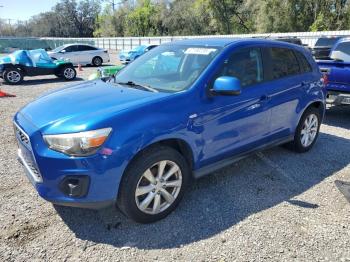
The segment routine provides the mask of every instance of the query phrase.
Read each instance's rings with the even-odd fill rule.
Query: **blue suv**
[[[311,149],[316,141],[325,110],[325,90],[319,70],[310,53],[304,47],[276,41],[249,39],[199,39],[174,42],[162,45],[148,52],[109,79],[84,82],[69,86],[44,95],[21,109],[14,117],[15,132],[19,147],[18,158],[23,165],[27,175],[41,197],[56,204],[79,207],[97,208],[115,204],[130,218],[141,223],[153,222],[167,216],[178,204],[191,180],[211,173],[255,151],[269,147],[284,144],[298,152],[305,152]]]

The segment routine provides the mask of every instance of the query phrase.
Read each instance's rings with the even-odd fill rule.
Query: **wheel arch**
[[[4,68],[3,69],[4,71],[8,69],[15,69],[20,70],[23,74],[23,76],[27,75],[27,72],[24,66],[17,64],[18,65],[10,64],[4,64]]]
[[[103,59],[100,55],[96,55],[94,56],[93,57],[91,61],[93,64],[94,59],[96,58],[100,58],[103,64],[104,60]]]
[[[124,174],[132,164],[134,160],[140,157],[148,151],[153,148],[162,146],[169,147],[177,151],[184,157],[186,161],[189,166],[190,170],[193,170],[194,164],[194,155],[191,146],[185,140],[178,138],[165,138],[167,139],[162,139],[151,143],[147,145],[138,151],[130,160],[126,166],[123,173],[124,176]]]
[[[298,115],[296,127],[298,125],[301,119],[304,114],[308,109],[313,107],[314,108],[318,109],[320,113],[321,119],[321,123],[323,119],[325,114],[325,108],[326,110],[325,103],[323,101],[319,100],[314,100],[316,101],[312,101],[306,105],[302,111],[301,110],[299,115]]]

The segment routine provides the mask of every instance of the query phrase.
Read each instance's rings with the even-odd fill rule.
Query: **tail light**
[[[329,76],[331,69],[329,68],[320,68],[320,70],[322,74],[321,80],[324,86],[325,88],[329,82]]]
[[[324,86],[327,86],[328,82],[329,84],[328,74],[327,73],[323,73],[323,75],[321,79],[322,83],[323,81]]]

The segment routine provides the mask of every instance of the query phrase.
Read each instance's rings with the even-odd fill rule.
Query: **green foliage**
[[[52,10],[33,17],[28,21],[14,26],[0,19],[0,35],[29,36],[83,37],[96,36],[100,37],[127,36],[155,36],[178,35],[204,35],[245,33],[288,32],[334,30],[345,30],[350,29],[350,0],[218,0],[114,0],[117,4],[113,10],[110,0],[62,0],[52,8]]]

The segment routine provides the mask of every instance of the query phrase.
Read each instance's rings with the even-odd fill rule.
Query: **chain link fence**
[[[345,30],[343,31],[334,31],[312,32],[279,33],[263,34],[247,34],[225,35],[188,36],[149,37],[122,37],[100,38],[51,38],[47,37],[39,38],[10,38],[0,37],[0,52],[10,52],[17,49],[35,49],[37,48],[52,49],[65,44],[74,43],[81,43],[90,44],[98,47],[116,51],[119,50],[129,50],[136,46],[141,45],[155,44],[155,45],[178,40],[198,38],[255,38],[268,38],[291,37],[295,37],[300,38],[303,44],[312,47],[320,36],[350,36],[350,30]]]

